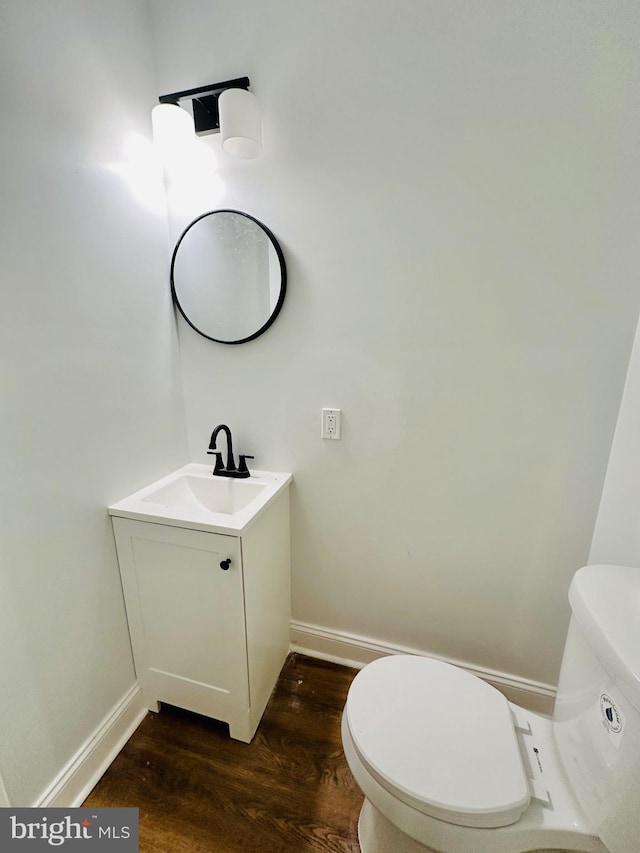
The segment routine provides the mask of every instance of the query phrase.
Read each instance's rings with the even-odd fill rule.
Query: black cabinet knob
[[[232,559],[228,558],[220,562],[220,568],[225,571],[226,571],[230,568],[231,560]]]

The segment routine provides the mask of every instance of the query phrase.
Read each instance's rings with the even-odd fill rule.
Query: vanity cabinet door
[[[113,517],[114,528],[137,675],[149,708],[158,711],[158,702],[164,702],[230,723],[231,737],[249,741],[249,699],[241,553],[239,539],[235,537]]]

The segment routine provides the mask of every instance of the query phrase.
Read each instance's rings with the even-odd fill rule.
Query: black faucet
[[[244,454],[239,455],[239,464],[237,469],[233,455],[232,439],[231,432],[228,426],[224,424],[219,424],[214,430],[211,436],[208,453],[216,456],[215,466],[212,475],[217,476],[235,478],[246,478],[250,477],[250,473],[247,467],[246,459],[252,459],[255,457]],[[222,452],[216,449],[216,443],[218,435],[222,430],[226,434],[227,442],[227,461],[225,466],[222,461]]]

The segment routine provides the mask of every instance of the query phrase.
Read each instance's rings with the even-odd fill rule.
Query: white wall
[[[602,563],[636,566],[640,568],[640,325],[634,344],[603,491],[588,562],[595,564]]]
[[[301,622],[409,646],[544,682],[555,683],[568,617],[566,593],[571,574],[586,561],[638,312],[638,197],[634,181],[639,133],[636,89],[640,8],[635,4],[604,4],[599,0],[560,0],[554,4],[459,0],[348,0],[234,0],[230,2],[151,0],[160,92],[170,92],[247,74],[263,108],[265,156],[251,163],[222,160],[215,137],[207,143],[219,159],[217,173],[190,208],[173,220],[173,241],[187,220],[212,207],[237,207],[262,219],[282,242],[289,269],[289,290],[282,314],[267,335],[243,347],[216,346],[181,323],[180,336],[191,458],[203,461],[211,429],[221,421],[232,425],[238,450],[254,453],[256,467],[293,471],[294,617]],[[324,443],[318,435],[321,406],[343,408],[343,440]]]
[[[158,206],[158,178],[141,168],[140,153],[148,163],[149,109],[156,97],[144,1],[58,0],[54,2],[0,0],[0,163],[0,256],[2,260],[0,474],[0,770],[12,805],[32,805],[135,681],[114,546],[105,506],[187,459],[173,317],[167,285],[168,243],[163,208]]]

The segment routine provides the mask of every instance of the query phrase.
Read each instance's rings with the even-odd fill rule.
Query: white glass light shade
[[[168,165],[180,159],[194,142],[195,134],[193,118],[190,113],[175,104],[157,104],[152,111],[152,121],[154,145],[163,164]]]
[[[262,152],[262,132],[261,121],[258,103],[254,95],[245,89],[225,89],[220,95],[218,101],[222,147],[225,152],[233,156],[245,159],[257,158]]]

